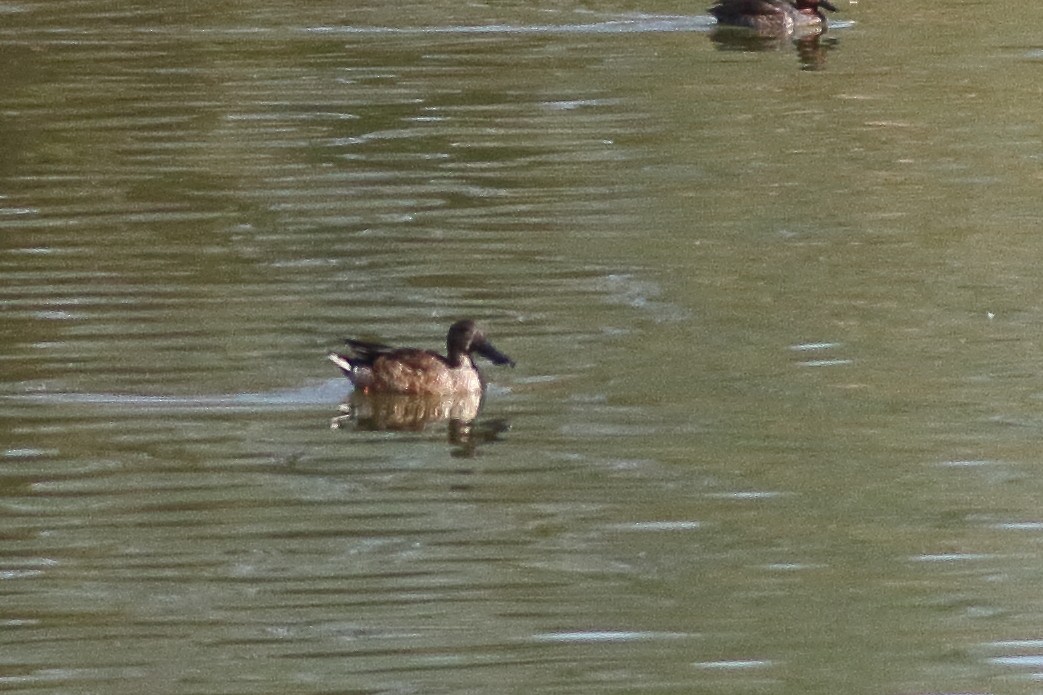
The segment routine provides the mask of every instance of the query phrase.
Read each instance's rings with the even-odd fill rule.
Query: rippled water
[[[974,2],[927,13],[876,3],[843,4],[835,28],[815,44],[720,44],[700,6],[622,6],[275,3],[154,3],[88,1],[0,3],[0,360],[0,539],[0,684],[9,692],[327,693],[602,692],[956,693],[1035,692],[1041,675],[1038,444],[1040,426],[1037,184],[1043,139],[1037,120],[1035,7],[985,25]],[[457,317],[474,316],[518,367],[486,369],[492,384],[476,422],[386,428],[399,406],[337,421],[351,389],[324,357],[347,334],[436,348]]]

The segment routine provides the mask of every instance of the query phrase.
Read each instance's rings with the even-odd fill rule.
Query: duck
[[[354,385],[357,390],[367,394],[384,394],[462,396],[480,395],[484,392],[486,383],[473,357],[476,353],[496,365],[515,366],[515,362],[495,348],[473,320],[465,319],[453,323],[447,331],[445,356],[431,350],[409,347],[393,347],[388,345],[349,338],[344,341],[350,349],[350,355],[331,351],[327,356]]]
[[[801,29],[824,29],[827,20],[821,9],[837,12],[837,8],[829,0],[722,0],[707,10],[716,18],[719,25],[750,28],[762,33],[782,34]]]

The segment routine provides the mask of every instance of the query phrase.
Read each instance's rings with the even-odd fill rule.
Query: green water
[[[844,4],[811,65],[787,41],[767,52],[724,50],[712,42],[703,7],[663,3],[579,5],[194,3],[165,11],[141,2],[35,2],[0,5],[0,356],[0,538],[0,684],[8,692],[187,693],[936,693],[1035,692],[1042,673],[1038,448],[1041,414],[1038,198],[1043,129],[1038,122],[1038,9],[984,24],[978,3],[955,3],[943,18],[896,1]],[[409,433],[329,426],[349,388],[323,355],[347,334],[437,348],[453,319],[472,316],[519,366],[486,370],[492,384],[474,436],[463,441],[443,422]]]

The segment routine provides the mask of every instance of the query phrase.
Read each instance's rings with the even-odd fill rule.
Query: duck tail
[[[330,351],[328,354],[328,359],[336,365],[345,375],[345,376],[352,377],[354,373],[354,367],[349,358],[336,352]]]

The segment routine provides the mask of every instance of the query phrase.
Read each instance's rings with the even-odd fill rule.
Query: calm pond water
[[[945,12],[896,0],[841,1],[837,25],[813,46],[720,44],[701,4],[679,3],[179,3],[68,0],[0,3],[0,306],[3,377],[0,381],[0,687],[7,692],[116,693],[1035,693],[1043,680],[1043,526],[1040,440],[1043,426],[1042,126],[1038,120],[1043,6],[1020,5],[1016,16],[979,21],[985,2],[948,2]],[[472,316],[519,366],[486,370],[493,384],[475,424],[390,431],[351,421],[330,427],[350,389],[324,357],[346,334],[438,348],[450,321]]]

